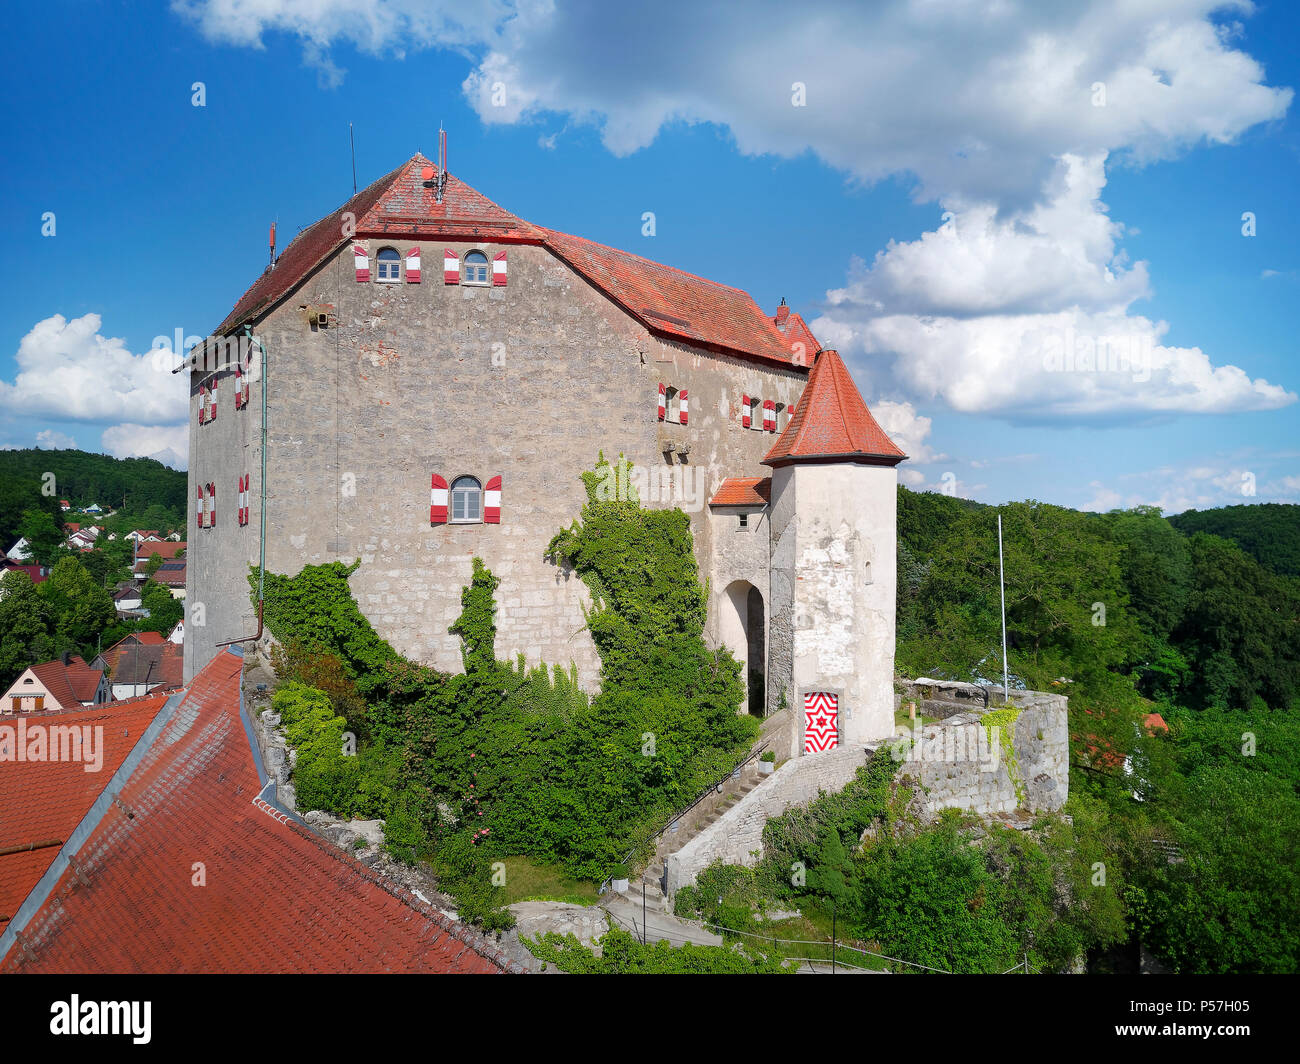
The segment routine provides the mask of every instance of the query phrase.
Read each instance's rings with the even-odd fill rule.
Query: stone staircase
[[[674,822],[661,836],[654,853],[641,875],[629,881],[629,890],[621,894],[609,893],[602,898],[601,905],[622,920],[630,904],[639,923],[641,917],[643,881],[645,885],[645,907],[648,912],[667,914],[672,912],[665,894],[665,862],[668,855],[678,850],[698,834],[715,823],[725,812],[742,799],[768,777],[761,774],[757,761],[753,761],[731,776],[712,793]]]

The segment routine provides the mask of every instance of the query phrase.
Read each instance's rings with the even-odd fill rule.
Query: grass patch
[[[939,718],[934,718],[926,719],[918,709],[915,722],[908,716],[907,711],[901,710],[894,713],[894,718],[896,726],[905,728],[910,731],[918,725],[923,727],[934,722]]]
[[[507,905],[522,901],[547,900],[587,906],[594,905],[598,898],[598,884],[585,880],[579,880],[568,876],[560,866],[539,864],[526,856],[504,857],[506,868],[505,892]]]

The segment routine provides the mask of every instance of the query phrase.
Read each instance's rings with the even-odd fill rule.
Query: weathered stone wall
[[[268,350],[267,570],[294,575],[306,564],[362,559],[351,586],[364,614],[401,653],[446,670],[461,669],[459,641],[449,633],[476,554],[499,576],[498,654],[578,666],[583,686],[595,688],[599,662],[584,625],[585,586],[542,556],[550,537],[577,518],[586,496],[579,475],[603,452],[611,459],[624,452],[643,472],[672,470],[675,489],[646,499],[647,505],[677,505],[691,513],[702,577],[708,577],[712,543],[706,501],[726,476],[759,475],[774,434],[740,427],[742,393],[793,404],[806,381],[806,370],[770,368],[655,338],[542,247],[510,246],[508,287],[445,286],[438,268],[444,248],[500,250],[491,244],[420,243],[425,268],[423,284],[356,283],[350,249],[332,256],[255,328]],[[218,527],[198,532],[190,519],[189,597],[203,603],[207,625],[186,633],[186,678],[211,659],[215,642],[249,634],[257,627],[247,593],[247,566],[257,558],[260,395],[254,382],[248,411],[233,410],[233,381],[222,378],[217,422],[197,426],[197,397],[191,403],[191,508],[197,484],[218,481]],[[503,477],[502,524],[429,526],[430,475]],[[656,416],[659,382],[689,391],[688,425],[661,425]],[[238,475],[252,474],[250,525],[237,528],[233,501]],[[305,304],[333,304],[338,325],[312,329],[298,309]],[[368,240],[370,253],[391,245],[404,255],[413,242]],[[709,635],[717,637],[717,587],[713,589]]]
[[[799,465],[776,469],[773,478],[773,526],[776,531],[773,584],[772,684],[788,689],[789,703],[797,707],[806,690],[830,691],[839,695],[840,742],[861,746],[892,734],[894,631],[896,584],[896,473],[892,467],[844,463]]]
[[[691,884],[699,873],[715,861],[748,866],[754,865],[762,848],[762,831],[767,821],[794,806],[805,804],[815,799],[821,791],[833,792],[843,788],[865,762],[869,752],[860,747],[843,747],[832,751],[788,760],[771,775],[712,824],[665,860],[667,894],[672,895],[683,886]]]
[[[1010,700],[1020,713],[1009,727],[990,731],[983,721],[987,715],[998,711],[975,708],[961,711],[907,732],[913,743],[899,774],[910,776],[920,784],[922,800],[928,809],[958,808],[984,815],[1021,811],[1050,812],[1060,809],[1068,798],[1069,771],[1068,709],[1066,696],[1032,691],[1011,691]],[[904,699],[924,694],[924,687],[905,688]],[[1008,748],[1014,752],[1014,759],[1007,756]]]
[[[1011,701],[1020,711],[1011,729],[1016,768],[1014,779],[1004,753],[1005,733],[999,732],[992,747],[979,711],[963,711],[906,734],[914,743],[898,771],[898,779],[909,777],[919,784],[921,806],[931,814],[945,808],[960,808],[982,815],[1058,811],[1067,800],[1069,760],[1067,698],[1047,692],[1011,691]],[[692,883],[699,872],[715,861],[750,866],[756,863],[755,851],[761,852],[762,829],[768,819],[816,798],[819,791],[842,790],[873,749],[848,745],[829,752],[793,758],[665,861],[668,894]],[[924,690],[914,685],[905,686],[903,699],[920,697]]]

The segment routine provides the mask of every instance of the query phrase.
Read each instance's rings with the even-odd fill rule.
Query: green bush
[[[522,941],[535,956],[564,972],[580,974],[787,974],[793,972],[797,965],[737,946],[704,946],[690,943],[675,948],[665,941],[644,945],[627,931],[612,927],[599,941],[603,955],[598,957],[571,934],[562,936],[550,932],[533,940],[521,936]]]

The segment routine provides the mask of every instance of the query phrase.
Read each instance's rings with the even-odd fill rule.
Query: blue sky
[[[581,3],[461,5],[394,0],[191,0],[178,4],[53,3],[9,12],[10,57],[0,75],[7,126],[3,225],[10,279],[0,290],[0,446],[63,445],[184,461],[184,392],[146,355],[157,337],[208,333],[265,265],[267,226],[277,219],[281,245],[352,193],[347,122],[354,122],[359,186],[434,145],[439,122],[449,130],[451,171],[518,215],[745,288],[769,311],[783,297],[849,359],[868,403],[914,458],[900,469],[906,483],[994,502],[1024,497],[1099,509],[1150,502],[1171,511],[1241,502],[1300,501],[1299,215],[1294,206],[1300,144],[1290,89],[1300,83],[1300,17],[1290,5],[1084,4],[1068,15],[1012,4],[759,5],[742,17],[726,4],[659,4],[642,12]],[[1109,372],[1049,367],[1052,343],[1121,336],[1138,361]],[[642,212],[655,212],[656,235],[642,236]],[[1255,236],[1243,236],[1243,213],[1254,212]]]

